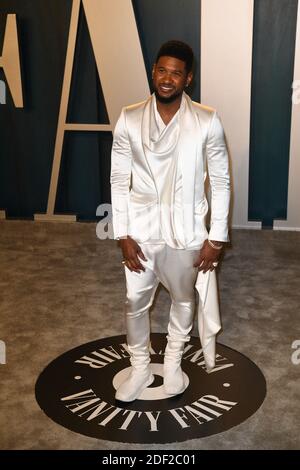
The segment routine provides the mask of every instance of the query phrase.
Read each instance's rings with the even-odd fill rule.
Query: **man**
[[[125,270],[127,292],[126,309],[127,343],[131,359],[131,373],[116,391],[116,399],[126,402],[137,399],[144,389],[155,380],[151,372],[149,349],[150,334],[149,311],[159,281],[168,289],[172,301],[164,361],[164,387],[166,394],[172,396],[182,393],[186,387],[181,365],[183,351],[193,325],[194,307],[194,288],[199,269],[206,277],[217,265],[224,242],[228,241],[228,229],[227,224],[230,194],[228,159],[222,126],[215,110],[191,101],[184,91],[192,82],[193,52],[189,46],[179,41],[169,41],[160,47],[152,73],[154,94],[145,101],[123,109],[115,129],[112,153],[111,179],[114,237],[120,240]],[[205,220],[208,208],[204,188],[207,164],[211,189],[211,210],[210,231],[208,235]]]

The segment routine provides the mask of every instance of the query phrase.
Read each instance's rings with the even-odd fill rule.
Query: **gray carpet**
[[[98,339],[125,333],[123,318],[124,282],[121,264],[121,255],[114,241],[101,241],[96,238],[95,223],[41,223],[29,221],[0,221],[0,305],[1,321],[0,340],[5,341],[7,349],[7,363],[0,366],[1,396],[0,425],[0,449],[128,449],[128,444],[99,440],[74,433],[50,420],[41,410],[35,400],[34,389],[36,379],[47,364],[62,353],[82,344]],[[268,391],[264,403],[256,413],[241,424],[225,432],[205,438],[164,445],[130,445],[131,449],[294,449],[300,448],[299,420],[300,404],[300,365],[294,365],[291,360],[293,340],[300,340],[300,233],[292,232],[236,230],[231,234],[232,245],[227,249],[219,271],[219,280],[223,329],[218,341],[244,354],[257,364],[266,377]],[[160,288],[151,317],[153,332],[166,332],[170,302],[168,293]]]

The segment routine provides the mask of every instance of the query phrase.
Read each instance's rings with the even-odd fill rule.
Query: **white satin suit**
[[[228,217],[230,197],[230,186],[228,157],[223,130],[219,117],[213,109],[194,102],[183,92],[180,109],[166,127],[157,111],[155,95],[143,102],[123,109],[114,132],[111,167],[111,182],[114,238],[129,235],[140,244],[147,261],[141,260],[146,272],[135,273],[125,267],[127,292],[126,311],[127,338],[129,346],[137,351],[149,342],[149,311],[157,286],[161,282],[169,291],[172,302],[168,332],[168,337],[184,342],[188,341],[193,322],[195,296],[194,287],[199,291],[198,325],[200,338],[207,367],[212,368],[215,362],[215,336],[220,327],[215,271],[204,274],[193,266],[203,242],[208,238],[217,241],[228,242]],[[211,216],[209,234],[206,227],[206,218],[208,207],[204,186],[208,170],[211,191]]]

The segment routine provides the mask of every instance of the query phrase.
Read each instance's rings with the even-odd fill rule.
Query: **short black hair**
[[[194,60],[194,56],[192,48],[187,44],[181,41],[175,40],[170,40],[162,45],[159,50],[156,59],[156,64],[161,56],[168,56],[176,58],[185,62],[185,66],[187,73],[191,72],[193,66]]]

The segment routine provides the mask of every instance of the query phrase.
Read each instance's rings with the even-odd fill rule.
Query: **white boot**
[[[165,352],[164,365],[163,369],[164,373],[164,389],[166,394],[171,395],[177,395],[184,392],[187,386],[185,383],[183,372],[181,368],[181,363],[185,342],[181,341],[173,341],[169,337]]]
[[[131,355],[131,359],[130,359],[132,367],[129,377],[121,384],[116,393],[115,398],[118,400],[125,402],[130,402],[137,399],[146,388],[154,381],[154,377],[151,370],[150,365],[150,359],[149,348],[144,346],[136,348],[132,348],[128,345],[128,349]]]
[[[181,362],[185,345],[190,339],[189,334],[193,325],[194,303],[193,299],[185,302],[172,302],[168,327],[168,334],[167,338],[168,342],[165,350],[164,365],[164,389],[166,394],[171,395],[177,395],[184,392],[188,385],[188,381],[185,381],[183,372],[181,368]]]

